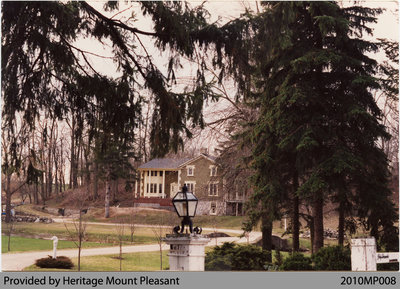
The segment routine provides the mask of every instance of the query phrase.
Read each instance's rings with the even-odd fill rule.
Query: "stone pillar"
[[[169,258],[170,271],[204,271],[205,263],[205,248],[206,244],[210,241],[210,239],[201,235],[195,234],[173,234],[165,236],[167,237],[162,240],[170,245]]]
[[[376,260],[376,245],[375,238],[362,238],[358,239],[351,239],[351,261],[352,271],[377,271]]]

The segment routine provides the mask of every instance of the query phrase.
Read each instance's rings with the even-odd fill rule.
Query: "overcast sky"
[[[386,10],[378,18],[378,22],[372,26],[374,30],[374,36],[368,40],[375,40],[379,38],[387,38],[396,41],[399,39],[398,1],[381,1],[368,0],[359,2],[360,4],[372,8],[383,8]],[[204,5],[210,13],[210,22],[218,21],[222,24],[239,16],[244,12],[245,6],[257,10],[256,1],[241,1],[219,0],[217,1],[209,1]],[[139,3],[125,3],[123,0],[120,5],[120,10],[127,10],[116,15],[116,19],[125,20],[134,12],[137,18],[133,25],[141,30],[148,31],[152,31],[152,23],[150,19],[142,16]],[[154,47],[152,39],[146,36],[140,36],[142,41],[153,58],[157,66],[165,71],[168,63],[168,52],[160,53],[158,49]],[[212,152],[215,146],[216,140],[221,138],[221,131],[213,132],[205,130],[200,138],[191,143],[198,147],[205,146],[210,146]],[[111,57],[110,46],[102,46],[90,39],[80,40],[77,44],[85,49],[101,55]],[[115,72],[115,67],[111,59],[108,60],[103,58],[93,57],[92,60],[94,65],[100,72],[114,76],[119,74]],[[185,65],[183,70],[177,72],[178,84],[175,89],[180,90],[189,83],[190,75],[196,75],[195,66]],[[222,101],[217,104],[213,103],[206,106],[205,111],[206,120],[210,121],[218,117],[218,113],[222,113],[227,104]],[[106,15],[110,17],[116,14],[116,11],[111,12],[105,12],[102,8],[105,2],[103,1],[90,2],[90,4]],[[232,83],[227,83],[227,89],[233,96],[235,90]],[[355,1],[341,1],[342,5],[346,7],[352,5]],[[204,1],[189,1],[193,7],[200,5]],[[385,54],[381,53],[372,57],[374,57],[381,61]]]

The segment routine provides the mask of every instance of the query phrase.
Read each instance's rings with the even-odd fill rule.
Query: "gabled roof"
[[[211,161],[211,162],[215,162],[216,158],[212,156],[202,153],[198,156],[193,158],[171,159],[173,158],[160,158],[154,159],[146,163],[141,165],[138,169],[159,169],[172,170],[176,170],[185,166],[186,165],[203,157]]]
[[[194,158],[192,158],[183,163],[178,167],[181,168],[195,161],[196,161],[201,158],[205,158],[209,160],[214,163],[215,163],[216,157],[214,157],[204,153],[201,153],[200,155]]]
[[[191,159],[189,158],[180,159],[164,158],[160,158],[158,159],[154,159],[146,163],[141,165],[138,169],[178,169],[179,166],[184,163]]]

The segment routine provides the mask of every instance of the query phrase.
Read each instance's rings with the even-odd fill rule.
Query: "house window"
[[[189,192],[195,193],[195,182],[186,182],[185,185],[186,185],[188,189],[188,193]]]
[[[163,171],[160,171],[160,175],[162,178],[163,175]]]
[[[156,183],[151,183],[150,186],[150,193],[157,193],[157,187],[158,187]],[[160,189],[162,188],[161,185],[162,186],[160,183]]]
[[[210,176],[217,176],[217,167],[215,166],[210,166]]]
[[[151,176],[157,176],[157,171],[151,171]]]
[[[212,196],[218,196],[218,184],[217,182],[215,183],[210,183],[209,186],[209,195]]]
[[[162,191],[162,184],[159,184],[159,192],[161,195]]]
[[[211,202],[210,211],[210,215],[216,215],[217,211],[216,203],[215,202]]]
[[[149,184],[147,182],[147,191],[145,192],[149,193]]]
[[[187,166],[187,176],[194,176],[194,171],[195,167],[193,166]]]

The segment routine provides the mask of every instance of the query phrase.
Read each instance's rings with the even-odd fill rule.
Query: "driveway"
[[[52,251],[38,251],[34,252],[10,253],[2,254],[2,260],[1,267],[2,271],[20,271],[24,268],[34,264],[37,259],[52,255]],[[245,237],[240,238],[238,237],[222,237],[210,240],[209,245],[210,246],[220,245],[226,242],[246,243],[247,242],[252,243],[258,240],[261,236],[261,232],[251,232],[247,238]],[[119,249],[118,245],[113,247],[91,248],[84,248],[81,252],[81,256],[93,256],[98,255],[119,254]],[[146,252],[155,251],[159,250],[159,244],[148,244],[146,245],[139,245],[123,246],[123,253]],[[78,249],[64,249],[62,250],[57,250],[57,256],[66,256],[72,258],[78,256]],[[240,234],[244,231],[239,230],[225,229],[217,229],[205,228],[202,230],[206,230],[238,234]],[[87,224],[106,225],[114,226],[117,224],[107,223],[89,223]],[[169,249],[167,245],[163,244],[161,249],[165,250]],[[70,220],[57,219],[56,221],[60,222],[60,220],[66,222],[73,222]],[[136,226],[152,227],[148,225],[138,225]]]

